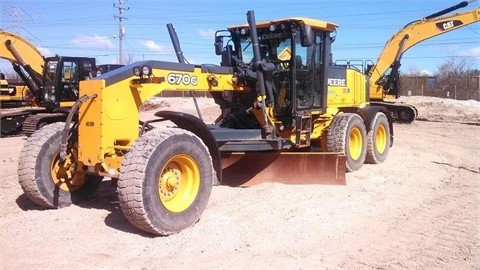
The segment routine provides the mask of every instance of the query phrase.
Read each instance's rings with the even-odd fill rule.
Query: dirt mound
[[[418,110],[418,120],[450,122],[471,123],[480,123],[480,102],[475,100],[457,100],[433,97],[415,96],[408,97],[403,97],[399,98],[399,102],[410,104],[415,106]]]
[[[474,123],[480,123],[480,102],[475,100],[458,100],[433,97],[419,96],[402,97],[398,99],[398,103],[404,103],[414,105],[418,110],[418,120],[428,121],[443,122]],[[193,99],[189,98],[164,98],[156,97],[144,104],[141,108],[143,112],[154,110],[180,110],[189,113],[196,114]],[[219,112],[218,105],[215,104],[212,98],[203,98],[197,98],[198,105],[207,116],[218,116]]]

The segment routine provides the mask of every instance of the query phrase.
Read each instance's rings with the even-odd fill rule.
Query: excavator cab
[[[79,82],[86,79],[89,79],[92,75],[96,66],[94,58],[78,57],[64,57],[57,56],[45,58],[45,61],[43,77],[43,84],[42,99],[41,99],[46,107],[69,107],[79,98]]]

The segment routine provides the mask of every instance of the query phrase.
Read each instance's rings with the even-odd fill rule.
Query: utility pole
[[[123,64],[123,37],[125,33],[125,29],[123,25],[123,20],[128,18],[123,16],[123,11],[125,10],[129,10],[129,7],[125,8],[123,6],[123,0],[119,0],[119,1],[118,5],[114,4],[113,3],[113,7],[118,9],[118,15],[114,15],[114,19],[118,19],[119,23],[118,37],[119,43],[119,64]]]

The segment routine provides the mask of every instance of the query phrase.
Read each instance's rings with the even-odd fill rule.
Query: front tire
[[[150,233],[160,235],[168,235],[176,233],[191,226],[198,221],[208,202],[213,184],[215,174],[211,158],[208,149],[198,137],[189,131],[177,128],[169,128],[165,129],[156,129],[146,133],[136,140],[123,160],[118,183],[118,190],[120,207],[126,218],[133,226]]]
[[[335,116],[330,126],[327,136],[327,150],[330,152],[337,152],[344,153],[346,157],[346,168],[348,172],[360,169],[364,164],[366,157],[366,128],[362,119],[359,115],[352,113],[342,113],[342,114]]]
[[[49,208],[55,208],[64,207],[72,204],[76,204],[89,198],[98,189],[103,177],[94,175],[87,175],[83,173],[75,171],[77,159],[77,149],[76,142],[69,141],[66,160],[62,163],[59,158],[61,137],[61,131],[65,124],[63,123],[55,123],[48,125],[37,131],[30,137],[26,141],[20,153],[18,167],[18,176],[19,182],[27,197],[37,204]]]

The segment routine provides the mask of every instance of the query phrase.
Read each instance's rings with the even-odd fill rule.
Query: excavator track
[[[32,115],[26,118],[23,124],[22,133],[28,137],[32,135],[35,131],[45,125],[56,122],[64,122],[66,119],[67,115],[62,113],[41,113],[33,115]]]
[[[392,114],[393,120],[399,123],[404,123],[409,124],[413,122],[418,116],[418,111],[416,107],[412,105],[408,104],[394,102],[382,101],[384,102],[378,101],[373,101],[369,104],[376,106],[383,106],[387,108]]]
[[[43,112],[43,109],[32,109],[16,111],[11,111],[7,109],[0,112],[1,124],[1,137],[14,136],[19,135],[21,132],[23,124],[26,118],[39,112]]]

